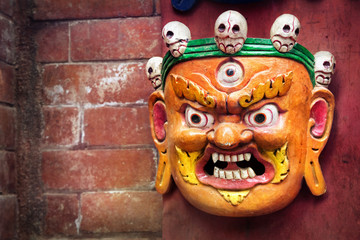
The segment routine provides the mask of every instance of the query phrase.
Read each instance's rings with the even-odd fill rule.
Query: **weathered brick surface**
[[[11,107],[1,106],[0,107],[0,149],[14,149],[15,147],[15,109]]]
[[[13,0],[4,0],[0,1],[0,11],[5,14],[11,17],[13,15],[14,11],[15,3],[17,1]]]
[[[44,130],[42,137],[43,145],[45,147],[54,147],[64,145],[74,145],[78,143],[80,139],[80,120],[78,108],[72,107],[44,107],[43,110],[44,121],[45,125]]]
[[[14,63],[14,45],[15,43],[14,38],[15,40],[14,26],[13,22],[5,18],[0,15],[0,46],[1,44],[0,53],[0,60],[2,60],[8,63]]]
[[[161,54],[161,31],[159,31],[161,22],[159,17],[149,17],[145,18],[123,19],[115,19],[99,21],[93,21],[81,22],[71,25],[71,59],[74,61],[99,60],[110,60],[131,59],[148,58]]]
[[[32,25],[36,47],[34,57],[41,75],[42,87],[41,92],[42,96],[41,163],[39,173],[44,198],[43,219],[39,239],[91,239],[95,240],[160,239],[162,207],[161,196],[153,190],[156,172],[156,151],[150,147],[153,143],[151,136],[148,116],[147,101],[153,89],[146,77],[145,66],[148,59],[154,56],[161,56],[161,33],[160,0],[34,0]],[[0,115],[3,111],[12,112],[14,117],[17,112],[6,103],[15,104],[5,90],[0,90],[0,103]],[[0,121],[0,148],[2,145],[1,130],[10,128],[1,127],[10,120],[1,114]],[[9,178],[0,167],[0,178]],[[4,151],[7,155],[10,149],[4,145]],[[11,188],[7,182],[6,189]]]
[[[95,150],[73,151],[51,151],[43,152],[42,173],[42,178],[46,189],[61,190],[96,190],[100,189],[105,190],[111,190],[125,188],[151,188],[155,177],[155,170],[154,151],[151,149],[130,149],[128,150]]]
[[[11,240],[15,239],[16,235],[17,203],[16,196],[14,195],[0,195],[0,239],[3,240]]]
[[[149,16],[153,14],[153,0],[105,0],[59,0],[55,1],[51,0],[35,0],[34,18],[38,20],[55,19],[77,19],[100,18],[124,17],[137,16]]]
[[[113,192],[109,193],[99,192],[97,193],[84,193],[81,197],[81,211],[83,218],[81,225],[81,231],[86,232],[99,233],[118,232],[145,231],[156,232],[161,230],[161,221],[162,203],[161,196],[156,192]]]
[[[75,104],[79,102],[96,104],[109,103],[146,103],[148,97],[153,90],[145,75],[145,61],[139,62],[114,63],[100,64],[60,65],[48,65],[44,67],[43,79],[44,85],[43,97],[45,104]]]
[[[51,65],[44,67],[43,80],[44,89],[43,90],[43,98],[45,104],[75,104],[78,102],[80,102],[82,93],[80,91],[80,81],[84,78],[89,77],[90,79],[91,76],[83,73],[83,67],[80,65]]]
[[[54,23],[56,24],[50,23],[52,24],[37,24],[37,31],[34,37],[37,45],[37,53],[36,60],[40,62],[63,62],[68,60],[69,52],[69,28],[68,23]]]
[[[46,210],[45,225],[45,231],[47,235],[65,234],[66,235],[77,235],[77,230],[75,221],[78,219],[79,211],[79,203],[78,198],[76,194],[47,194],[46,197],[47,206]]]
[[[84,142],[90,145],[113,145],[136,144],[152,144],[148,114],[148,108],[144,106],[145,107],[102,107],[86,109],[84,115],[84,132],[85,130]]]
[[[15,193],[16,178],[15,159],[15,153],[13,152],[4,151],[0,151],[0,193],[5,194],[11,193]]]
[[[15,79],[15,75],[13,67],[9,65],[4,63],[0,63],[0,102],[11,103],[9,104],[14,104],[14,97]]]

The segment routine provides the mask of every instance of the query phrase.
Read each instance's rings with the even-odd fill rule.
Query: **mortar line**
[[[70,58],[68,62],[42,62],[43,66],[47,66],[68,65],[84,65],[107,64],[111,63],[114,64],[132,64],[130,63],[136,64],[140,62],[146,64],[146,62],[151,58],[135,58],[131,59],[110,59],[100,60],[76,61],[72,61]]]
[[[68,25],[68,62],[71,63],[72,63],[71,54],[71,27],[69,22]]]

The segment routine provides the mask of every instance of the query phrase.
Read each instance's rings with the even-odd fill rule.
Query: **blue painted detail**
[[[212,1],[218,2],[231,4],[246,3],[254,2],[261,1],[259,0],[214,0]]]
[[[171,0],[172,6],[176,9],[180,11],[186,11],[191,9],[197,1],[198,0]]]

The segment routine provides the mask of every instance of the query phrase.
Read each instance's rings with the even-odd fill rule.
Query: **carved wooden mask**
[[[173,180],[185,198],[194,206],[206,212],[221,216],[241,217],[262,215],[276,211],[288,205],[296,196],[300,190],[303,176],[313,195],[321,195],[327,190],[318,160],[319,156],[327,141],[332,123],[334,107],[334,97],[326,87],[314,87],[314,58],[298,44],[288,53],[279,52],[271,44],[270,40],[247,39],[241,51],[232,55],[220,52],[213,39],[190,41],[184,55],[176,58],[167,53],[162,63],[162,87],[151,94],[149,101],[149,109],[152,133],[155,144],[159,152],[159,161],[156,182],[156,187],[159,193],[164,194],[168,191]],[[257,48],[247,53],[245,49],[257,44],[263,45],[269,46],[269,54],[258,54]],[[295,51],[305,52],[310,60],[300,60],[293,56]],[[200,54],[193,49],[199,49],[200,44],[207,49],[213,47],[213,53]]]

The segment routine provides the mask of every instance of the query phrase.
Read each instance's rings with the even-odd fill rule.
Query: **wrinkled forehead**
[[[304,86],[309,89],[312,89],[312,85],[309,74],[304,65],[291,59],[276,57],[217,57],[213,58],[208,58],[194,59],[179,63],[172,68],[168,75],[180,76],[196,84],[210,93],[215,92],[222,92],[229,94],[242,90],[247,91],[247,92],[261,84],[274,79],[279,76],[284,76],[292,73],[293,77],[292,84],[296,89],[296,86]],[[166,85],[172,85],[167,83],[166,83]],[[168,76],[166,82],[169,78]]]

